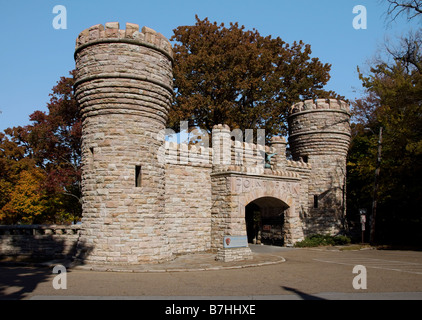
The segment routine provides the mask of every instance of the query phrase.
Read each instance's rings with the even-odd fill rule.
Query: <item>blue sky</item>
[[[68,76],[68,72],[74,68],[73,52],[76,38],[82,30],[96,24],[117,21],[123,29],[127,21],[150,27],[170,38],[175,28],[181,25],[194,25],[196,13],[201,19],[208,17],[210,21],[221,23],[237,22],[249,29],[255,28],[264,36],[280,37],[288,43],[301,40],[311,45],[314,57],[318,57],[322,62],[332,64],[331,79],[326,88],[352,99],[361,95],[361,88],[356,69],[358,65],[364,67],[368,59],[372,58],[383,44],[386,37],[401,36],[410,26],[403,17],[388,26],[385,16],[386,6],[381,0],[263,0],[259,1],[243,0],[154,0],[122,0],[118,1],[98,0],[0,0],[0,34],[3,41],[0,52],[0,132],[9,127],[29,124],[29,114],[36,110],[47,111],[46,105],[52,88],[62,76]],[[367,10],[367,30],[355,30],[352,23],[355,16],[352,9],[357,5],[364,5]],[[54,29],[52,23],[55,16],[52,9],[57,5],[64,5],[67,10],[67,29]]]

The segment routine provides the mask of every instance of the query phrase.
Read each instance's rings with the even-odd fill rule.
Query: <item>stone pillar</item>
[[[212,132],[212,141],[213,156],[212,158],[214,168],[220,169],[231,164],[231,136],[230,127],[226,125],[219,124],[214,126]]]
[[[236,187],[235,178],[231,173],[213,173],[211,176],[212,189],[211,228],[211,248],[216,254],[216,260],[227,262],[239,260],[245,260],[252,259],[252,254],[247,242],[247,238],[245,218],[245,208],[239,204],[239,201],[234,201],[234,196]],[[231,247],[224,244],[225,237],[236,239],[240,237],[245,237],[244,247]]]
[[[139,33],[139,25],[126,23],[126,30],[119,30],[119,23],[107,23],[104,25],[95,25],[83,31],[77,39],[75,55],[76,67],[75,92],[80,108],[83,120],[82,166],[82,177],[83,210],[81,242],[92,248],[87,258],[87,263],[132,264],[158,262],[170,259],[172,254],[169,248],[166,232],[164,203],[165,183],[164,163],[160,163],[158,153],[163,142],[158,139],[160,130],[164,130],[173,94],[172,85],[173,81],[172,68],[173,57],[171,45],[165,37],[151,29],[145,27]]]
[[[291,108],[288,120],[289,124],[289,141],[294,161],[302,159],[313,167],[309,177],[309,215],[307,219],[307,234],[320,233],[327,233],[334,234],[340,232],[345,218],[345,194],[346,160],[351,138],[350,125],[350,110],[348,104],[342,101],[331,99],[320,99],[315,102],[311,100],[295,104]]]
[[[273,136],[270,143],[272,148],[274,148],[276,153],[277,153],[272,159],[272,166],[274,170],[278,170],[283,169],[287,166],[286,149],[287,143],[284,137],[277,136]]]

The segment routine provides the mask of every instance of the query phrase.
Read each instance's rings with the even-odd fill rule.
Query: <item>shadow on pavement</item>
[[[287,287],[285,286],[281,286],[282,288],[286,290],[294,293],[304,300],[327,300],[322,298],[308,294],[294,288]]]
[[[13,254],[0,254],[0,300],[16,300],[23,299],[37,287],[41,283],[53,280],[57,274],[54,274],[52,266],[57,265],[69,266],[72,261],[78,261],[79,264],[83,264],[86,258],[93,249],[80,241],[75,242],[70,248],[66,246],[64,241],[51,236],[11,235],[1,235],[2,239],[10,239],[9,244],[14,247]],[[68,267],[66,272],[69,272]]]
[[[0,300],[19,300],[25,298],[27,294],[32,292],[38,285],[38,284],[49,280],[52,274],[52,270],[49,268],[35,268],[7,266],[0,266]]]

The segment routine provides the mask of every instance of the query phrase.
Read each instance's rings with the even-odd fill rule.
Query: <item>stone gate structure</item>
[[[212,146],[179,144],[165,140],[167,115],[172,101],[172,72],[173,56],[171,44],[165,37],[149,28],[127,23],[126,30],[120,30],[118,23],[107,23],[84,30],[77,39],[75,55],[76,67],[75,93],[80,106],[83,119],[83,141],[82,150],[83,172],[83,215],[80,241],[91,248],[87,261],[92,263],[123,264],[156,263],[172,259],[177,254],[214,251],[218,260],[229,261],[251,258],[251,252],[246,244],[230,248],[230,237],[245,237],[247,233],[247,213],[250,204],[269,214],[270,219],[280,219],[282,228],[281,236],[284,245],[292,245],[313,232],[338,233],[345,215],[345,162],[350,139],[349,108],[344,102],[335,100],[306,101],[293,105],[289,119],[289,139],[293,160],[286,159],[286,140],[282,137],[273,137],[270,147],[244,142],[225,125],[215,126],[212,135]]]

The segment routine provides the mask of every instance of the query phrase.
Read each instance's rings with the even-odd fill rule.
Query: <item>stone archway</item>
[[[262,197],[251,202],[245,206],[245,215],[246,231],[249,243],[269,245],[274,245],[283,246],[285,242],[285,231],[284,229],[285,213],[289,206],[279,199],[271,197]]]
[[[212,221],[211,248],[217,252],[217,260],[229,261],[240,260],[251,257],[250,249],[247,244],[247,231],[245,218],[246,212],[246,206],[250,203],[262,198],[271,198],[281,202],[286,206],[284,213],[284,245],[289,246],[303,239],[303,235],[302,220],[299,215],[301,186],[300,179],[274,176],[231,172],[216,173],[212,175],[212,197],[213,201],[212,212]],[[245,239],[245,246],[238,248],[224,248],[224,240],[227,236]]]

